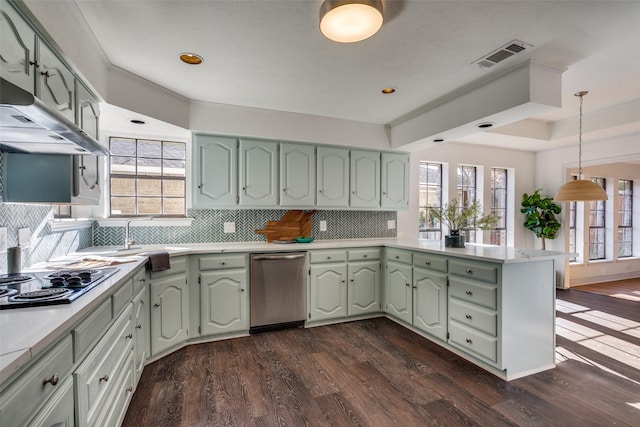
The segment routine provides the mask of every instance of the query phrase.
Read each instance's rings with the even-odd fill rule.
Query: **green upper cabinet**
[[[36,94],[44,103],[56,110],[70,121],[75,123],[75,87],[74,76],[72,73],[58,57],[42,40],[38,39],[37,49],[38,55],[38,67],[36,85]]]
[[[207,208],[236,206],[238,201],[237,180],[238,172],[237,168],[238,150],[238,140],[234,138],[194,134],[194,164],[193,171],[194,175],[193,196],[193,208]]]
[[[383,152],[381,162],[381,208],[405,209],[408,208],[409,196],[409,167],[410,169],[409,155],[402,153],[389,153]]]
[[[311,207],[315,206],[316,173],[316,167],[315,146],[311,145],[288,143],[282,143],[280,146],[280,205],[286,207]]]
[[[99,134],[99,100],[78,80],[76,80],[75,90],[77,110],[76,111],[76,122],[80,128],[84,130],[89,135],[98,140]]]
[[[278,143],[273,141],[240,139],[240,181],[239,202],[241,206],[252,207],[265,207],[278,205]]]
[[[367,208],[376,208],[380,207],[380,153],[375,151],[351,150],[350,157],[350,190],[351,188],[350,203],[350,207]]]
[[[34,31],[30,26],[10,4],[7,0],[0,0],[0,76],[6,80],[26,90],[31,93],[35,93],[35,76],[36,66],[35,46],[36,35]]]
[[[317,149],[317,207],[348,207],[349,203],[349,150],[345,148],[336,148],[319,146]]]

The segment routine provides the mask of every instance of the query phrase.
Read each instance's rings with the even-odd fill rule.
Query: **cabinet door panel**
[[[194,166],[194,207],[236,206],[238,197],[237,188],[237,173],[238,143],[235,138],[228,138],[205,135],[195,135]]]
[[[99,135],[99,130],[98,126],[99,118],[99,107],[97,98],[82,84],[77,79],[75,89],[77,104],[77,111],[76,124],[88,134],[97,140]]]
[[[381,206],[384,208],[408,208],[409,182],[409,156],[405,154],[391,153],[382,153],[382,157],[381,164],[382,164],[381,175],[382,180],[381,187]]]
[[[432,272],[417,268],[413,269],[413,284],[414,288],[413,303],[413,326],[426,332],[442,340],[446,340],[447,326],[447,276],[443,274]]]
[[[282,206],[307,207],[315,205],[316,177],[316,166],[315,147],[310,145],[283,143],[280,147],[280,185],[281,189],[280,204]]]
[[[347,316],[347,307],[346,264],[325,265],[320,266],[312,265],[311,270],[310,297],[310,320],[328,319]]]
[[[379,286],[380,266],[379,262],[375,261],[371,262],[364,262],[352,263],[348,265],[349,289],[348,295],[349,301],[349,315],[355,315],[376,312],[380,310]]]
[[[244,330],[248,329],[247,314],[247,275],[246,270],[235,270],[229,271],[221,270],[212,272],[201,273],[201,335],[207,335]]]
[[[148,290],[144,288],[133,298],[134,340],[134,365],[135,383],[137,384],[142,372],[148,353],[147,353],[149,333],[149,325],[147,319],[147,312],[149,311],[148,298]]]
[[[350,203],[350,207],[370,207],[375,208],[380,206],[380,153],[367,151],[351,150],[350,163],[350,190],[351,188]]]
[[[55,109],[71,122],[75,124],[75,79],[72,73],[66,66],[54,53],[50,48],[41,41],[38,42],[38,61],[39,65],[37,79],[37,96],[47,105]]]
[[[34,71],[35,54],[34,50],[35,44],[35,33],[16,11],[10,5],[6,0],[1,0],[0,5],[0,76],[6,80],[24,89],[30,93],[34,93],[35,82]]]
[[[386,312],[408,323],[412,322],[412,267],[392,262],[387,262],[387,270],[385,284]]]
[[[189,323],[188,314],[188,291],[186,281],[186,275],[182,274],[177,275],[158,280],[152,280],[150,284],[151,298],[152,303],[151,312],[151,346],[152,354],[155,355],[162,351],[180,343],[188,337],[188,327]]]
[[[278,147],[278,143],[270,141],[262,141],[240,140],[240,185],[241,189],[240,194],[240,205],[247,206],[276,206],[278,203],[278,186],[277,182],[278,176],[278,157],[277,153]]]
[[[317,147],[317,206],[342,207],[347,207],[349,200],[349,149],[325,147]]]

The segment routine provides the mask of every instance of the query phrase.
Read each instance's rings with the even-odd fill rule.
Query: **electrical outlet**
[[[18,245],[21,247],[25,248],[30,246],[31,235],[31,231],[29,227],[25,228],[18,229]]]
[[[7,229],[6,227],[2,227],[1,229],[0,227],[0,253],[6,252],[7,250],[8,236]]]
[[[387,221],[388,229],[394,229],[396,228],[396,224],[395,220],[389,220]]]
[[[224,222],[224,233],[235,233],[236,231],[235,226],[235,222]]]
[[[321,220],[320,223],[320,231],[327,231],[327,224],[326,220]]]

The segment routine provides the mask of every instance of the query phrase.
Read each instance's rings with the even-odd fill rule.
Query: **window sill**
[[[195,218],[155,218],[152,220],[136,220],[129,224],[133,227],[138,227],[177,226],[175,227],[184,226],[190,226]],[[128,218],[99,218],[95,219],[100,227],[125,227]]]
[[[76,219],[70,218],[68,219],[59,219],[49,220],[49,225],[52,231],[61,231],[74,230],[86,228],[91,228],[93,224],[93,219]]]

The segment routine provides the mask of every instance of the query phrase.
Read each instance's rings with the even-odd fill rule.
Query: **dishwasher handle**
[[[305,253],[296,253],[298,254],[276,255],[260,255],[254,256],[253,255],[252,260],[260,261],[287,260],[291,260],[303,258],[305,257]]]

